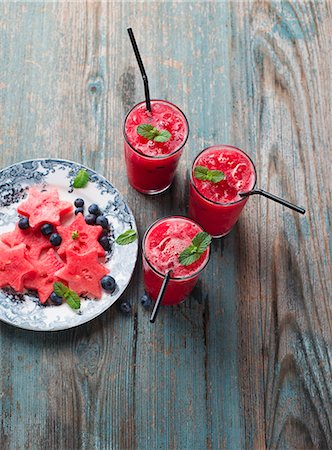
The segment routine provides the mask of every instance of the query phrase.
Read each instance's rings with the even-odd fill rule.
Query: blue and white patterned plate
[[[48,187],[56,187],[62,200],[73,201],[78,197],[83,198],[86,205],[97,203],[110,221],[114,238],[131,227],[136,230],[135,218],[121,195],[115,187],[103,177],[94,171],[79,164],[70,161],[54,159],[37,159],[20,162],[0,171],[0,234],[13,230],[18,219],[17,207],[20,202],[27,198],[29,187],[38,184],[41,188]],[[66,329],[80,325],[98,316],[113,304],[121,295],[130,281],[137,260],[138,240],[128,245],[121,246],[113,242],[111,250],[106,259],[106,265],[117,282],[118,288],[113,295],[104,292],[101,299],[82,299],[80,313],[75,312],[66,304],[59,306],[41,305],[36,294],[30,291],[24,295],[17,294],[9,288],[0,289],[0,320],[21,328],[38,331],[53,331]],[[82,168],[86,169],[89,175],[89,182],[86,188],[80,189],[73,189],[70,184],[78,172]]]

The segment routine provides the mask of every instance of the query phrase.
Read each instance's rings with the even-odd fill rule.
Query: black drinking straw
[[[289,208],[299,213],[304,214],[305,214],[305,209],[299,206],[293,204],[284,199],[281,198],[262,189],[254,189],[252,190],[247,192],[239,193],[240,197],[245,197],[257,194],[262,195],[272,200]]]
[[[163,298],[171,275],[171,271],[168,271],[165,276],[160,290],[151,315],[150,320],[151,323],[154,323],[155,321]]]
[[[132,45],[142,76],[144,85],[145,93],[146,106],[147,110],[151,112],[151,106],[149,89],[148,80],[142,60],[139,51],[134,35],[134,34],[131,27],[127,28],[127,29]]]

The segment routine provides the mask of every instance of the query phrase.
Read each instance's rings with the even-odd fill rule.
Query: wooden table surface
[[[304,206],[308,213],[303,217],[263,198],[251,198],[233,232],[226,238],[213,241],[211,261],[190,299],[180,306],[162,309],[155,325],[149,324],[149,315],[138,302],[143,290],[140,259],[130,285],[123,296],[132,302],[134,312],[127,318],[114,307],[84,326],[63,332],[34,334],[0,323],[1,401],[0,449],[181,449],[332,449],[332,352],[331,271],[329,247],[331,208],[331,143],[332,1],[168,2],[0,2],[0,167],[30,158],[61,157],[84,163],[109,178],[126,198],[135,215],[141,236],[148,225],[158,217],[171,214],[186,214],[188,199],[188,171],[196,153],[214,143],[230,143],[249,152],[257,166],[259,186]],[[126,111],[143,97],[142,82],[125,27],[132,25],[148,72],[152,97],[170,100],[185,110],[192,130],[171,190],[157,197],[145,197],[129,187],[125,173],[122,126]]]

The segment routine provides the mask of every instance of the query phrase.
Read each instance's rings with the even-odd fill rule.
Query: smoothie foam
[[[150,232],[145,244],[145,252],[149,261],[156,270],[163,274],[172,269],[172,277],[186,277],[198,271],[205,263],[207,256],[207,251],[194,263],[189,266],[182,266],[178,258],[181,252],[190,245],[192,240],[196,234],[202,231],[200,227],[192,222],[176,218],[178,219],[168,219],[168,221],[157,224]]]
[[[136,150],[145,155],[156,157],[170,154],[177,150],[183,143],[186,139],[188,131],[187,123],[182,113],[172,105],[165,102],[162,103],[158,101],[151,100],[151,112],[146,109],[145,103],[140,104],[129,113],[126,122],[126,133],[128,141]],[[137,127],[141,124],[149,124],[155,127],[159,130],[168,130],[172,137],[166,142],[156,142],[141,136],[137,133]]]

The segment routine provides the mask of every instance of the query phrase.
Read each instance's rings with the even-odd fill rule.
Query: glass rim
[[[144,259],[152,270],[158,275],[164,278],[166,274],[159,272],[152,264],[149,260],[146,254],[145,249],[145,242],[148,234],[153,227],[159,222],[169,219],[175,219],[177,218],[184,219],[196,225],[203,231],[205,231],[202,226],[192,219],[185,216],[177,215],[171,215],[169,216],[165,216],[154,221],[147,229],[144,234],[142,242],[142,253]],[[170,274],[170,280],[178,281],[187,280],[197,276],[204,270],[210,259],[211,251],[210,244],[208,248],[208,254],[205,262],[203,266],[193,274],[185,276],[179,277],[175,277]]]
[[[249,190],[253,190],[256,186],[257,180],[257,173],[256,168],[254,163],[248,154],[241,149],[237,147],[227,144],[218,144],[207,147],[201,151],[199,153],[195,158],[192,165],[190,175],[190,182],[191,184],[198,194],[201,197],[205,200],[213,204],[221,206],[227,206],[232,205],[243,202],[248,199],[248,197],[244,197],[238,200],[231,202],[224,203],[215,201],[208,198],[199,191],[193,180],[193,169],[196,161],[202,153],[210,149],[216,148],[221,148],[234,149],[245,155],[249,160],[253,167],[255,177],[253,185]]]
[[[123,128],[123,134],[126,142],[130,147],[133,150],[142,157],[149,159],[165,159],[179,152],[183,148],[187,141],[189,136],[189,124],[188,120],[186,116],[181,109],[172,103],[166,100],[156,99],[151,99],[150,101],[167,103],[168,104],[175,108],[181,113],[185,120],[187,126],[187,130],[186,137],[180,147],[175,150],[171,153],[165,155],[159,156],[145,155],[139,151],[130,143],[126,133],[126,122],[130,113],[134,110],[137,106],[145,103],[145,101],[142,101],[134,105],[127,113],[125,117]]]

